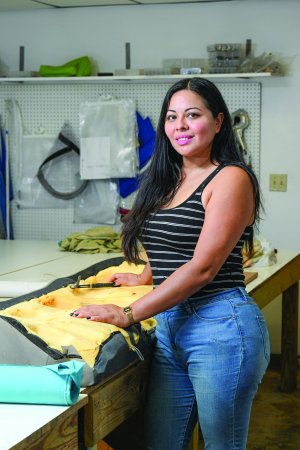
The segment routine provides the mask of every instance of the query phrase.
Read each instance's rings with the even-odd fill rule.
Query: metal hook
[[[247,112],[243,109],[238,109],[238,110],[234,112],[231,114],[233,126],[233,129],[239,144],[242,150],[246,153],[247,147],[247,145],[244,139],[243,134],[244,130],[249,126],[250,122],[249,116]]]

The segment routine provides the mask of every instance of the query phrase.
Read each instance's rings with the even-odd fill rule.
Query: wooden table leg
[[[282,356],[281,367],[281,371],[280,390],[284,392],[291,392],[297,389],[297,384],[298,354],[297,349],[298,345],[298,305],[299,291],[298,282],[297,282],[282,293],[282,326],[281,349]]]
[[[150,355],[143,361],[137,361],[110,378],[97,385],[86,388],[83,392],[88,395],[89,403],[85,406],[82,426],[83,428],[84,442],[87,447],[91,447],[97,443],[101,439],[105,440],[110,446],[116,450],[140,450],[137,446],[142,445],[140,441],[139,434],[141,430],[141,425],[136,423],[142,419],[141,411],[138,413],[142,407],[146,391],[147,381],[149,371],[150,359]],[[111,439],[106,439],[111,432]],[[131,443],[127,448],[127,441]]]

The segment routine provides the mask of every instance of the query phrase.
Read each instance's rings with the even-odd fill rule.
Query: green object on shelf
[[[72,60],[61,66],[41,65],[39,71],[39,75],[42,77],[70,77],[75,76],[79,77],[90,76],[92,71],[92,65],[90,60],[88,56],[84,56],[76,59]]]
[[[84,365],[84,363],[79,361],[70,361],[46,366],[12,365],[0,365],[0,403],[40,404],[55,405],[73,405],[77,400],[79,396],[81,381]]]

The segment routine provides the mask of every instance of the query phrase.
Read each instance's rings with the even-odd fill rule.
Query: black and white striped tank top
[[[202,192],[205,187],[211,180],[223,167],[220,165],[206,178],[188,199],[178,206],[168,209],[163,209],[151,214],[144,227],[142,233],[142,243],[147,253],[151,267],[154,287],[156,287],[178,268],[193,257],[194,250],[201,232],[205,216],[205,210],[202,203]],[[236,245],[212,282],[203,287],[200,291],[196,292],[192,297],[200,297],[236,287],[245,287],[244,280],[241,251],[244,244],[249,235],[251,227],[247,227]]]

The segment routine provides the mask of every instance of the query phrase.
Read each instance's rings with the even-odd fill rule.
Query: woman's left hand
[[[130,323],[128,318],[121,307],[113,304],[109,304],[105,305],[89,305],[79,308],[70,315],[77,318],[85,318],[92,321],[107,323],[123,328],[129,327]]]

